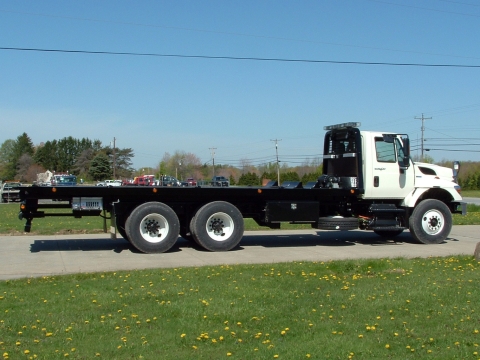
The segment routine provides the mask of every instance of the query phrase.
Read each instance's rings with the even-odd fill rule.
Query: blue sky
[[[425,153],[436,159],[480,161],[480,145],[480,133],[480,68],[376,65],[199,58],[168,56],[145,56],[0,50],[0,143],[26,132],[35,144],[68,136],[101,140],[106,146],[116,138],[117,147],[134,149],[134,167],[155,167],[166,152],[184,151],[194,153],[205,163],[211,159],[211,148],[215,148],[215,162],[240,166],[242,159],[254,164],[276,160],[274,139],[278,139],[279,160],[295,165],[321,154],[325,125],[351,121],[361,121],[362,129],[408,133],[417,149],[421,138],[421,115],[431,119],[425,120],[425,148],[440,149]],[[0,1],[0,47],[70,50],[192,56],[246,58],[461,65],[480,65],[480,3],[472,0],[399,0],[383,1],[361,0],[271,1],[145,1],[62,1]]]

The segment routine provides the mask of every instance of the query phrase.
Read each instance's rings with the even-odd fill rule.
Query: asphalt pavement
[[[122,238],[111,241],[109,234],[40,236],[36,235],[14,236],[0,236],[0,280],[70,274],[142,269],[190,267],[230,264],[250,264],[301,261],[324,261],[361,258],[432,257],[440,257],[456,255],[473,255],[480,238],[480,226],[454,226],[448,240],[436,245],[416,244],[407,230],[394,240],[383,239],[372,232],[358,230],[346,232],[311,230],[291,231],[283,230],[261,231],[248,231],[237,248],[227,252],[207,252],[192,242],[179,238],[178,242],[169,252],[160,254],[144,254],[139,252]]]
[[[463,197],[463,201],[470,204],[480,205],[480,198],[470,197]]]

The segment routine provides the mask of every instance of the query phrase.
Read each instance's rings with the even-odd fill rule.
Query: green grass
[[[479,288],[480,265],[470,257],[448,257],[450,258],[357,260],[320,263],[303,262],[257,265],[219,266],[71,275],[0,282],[0,354],[9,359],[89,359],[93,358],[122,359],[278,359],[478,359],[480,351]]]
[[[71,217],[47,217],[33,220],[32,225],[31,234],[40,235],[102,233],[104,226],[102,217],[86,217],[78,219]],[[0,234],[19,235],[23,233],[23,229],[25,222],[18,219],[19,203],[0,204]],[[456,214],[453,215],[454,225],[480,225],[480,206],[469,204],[467,207],[467,215],[463,216]],[[245,219],[245,230],[269,230],[269,228],[259,226],[251,219]],[[286,223],[281,224],[282,229],[311,229],[311,225],[293,225]],[[62,212],[62,210],[49,210],[49,212]],[[107,230],[109,227],[109,220],[107,220]]]
[[[480,198],[480,190],[462,190],[461,194],[463,198],[464,197],[473,197]]]

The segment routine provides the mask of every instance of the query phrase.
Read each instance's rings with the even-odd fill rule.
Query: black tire
[[[244,231],[244,223],[242,215],[238,209],[233,205],[227,202],[219,201],[207,204],[200,208],[192,220],[190,229],[196,242],[205,249],[211,251],[227,251],[236,247],[242,239]]]
[[[403,229],[399,229],[397,230],[374,230],[374,233],[382,237],[387,238],[393,238],[403,233],[404,230]]]
[[[359,223],[358,219],[354,217],[319,217],[318,224],[317,228],[323,230],[340,230],[342,231],[358,229]]]
[[[409,221],[409,229],[414,239],[420,243],[427,244],[437,244],[441,243],[446,239],[450,232],[452,227],[452,215],[447,205],[438,200],[432,199],[428,199],[422,201],[416,206],[411,215]]]
[[[149,202],[141,205],[134,209],[127,219],[125,226],[127,237],[132,245],[136,247],[139,251],[146,253],[162,253],[167,251],[174,245],[178,238],[180,227],[178,218],[175,212],[168,206],[162,203],[156,202]]]

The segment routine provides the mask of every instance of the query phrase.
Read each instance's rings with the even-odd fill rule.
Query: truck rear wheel
[[[227,251],[236,247],[243,237],[244,229],[244,223],[242,215],[238,209],[233,205],[227,202],[218,201],[207,204],[200,208],[192,220],[191,227],[191,232],[196,242],[205,249],[211,251]]]
[[[422,200],[415,208],[409,220],[409,225],[410,231],[414,239],[423,244],[438,244],[444,241],[450,233],[452,226],[452,216],[448,207],[441,201],[433,199]]]
[[[139,251],[146,253],[160,253],[168,251],[174,245],[178,238],[180,227],[178,218],[174,211],[168,206],[162,203],[156,202],[149,202],[141,205],[134,209],[128,218],[125,225],[126,233],[127,237],[132,245],[136,247]]]

